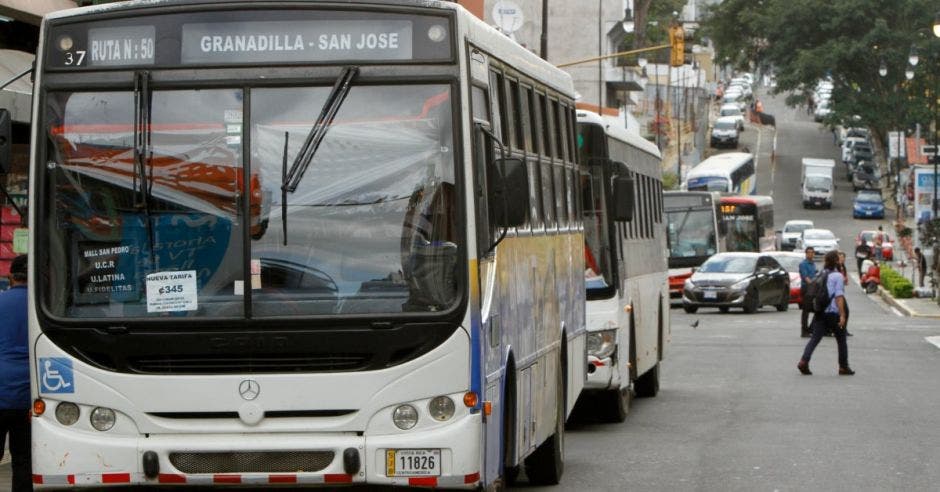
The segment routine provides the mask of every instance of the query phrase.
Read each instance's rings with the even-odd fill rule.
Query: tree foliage
[[[930,32],[937,5],[935,0],[799,0],[726,0],[708,10],[704,31],[716,44],[717,60],[739,68],[772,68],[777,78],[777,92],[791,92],[788,102],[792,104],[804,101],[819,80],[828,77],[834,82],[832,112],[829,123],[857,121],[872,128],[883,139],[888,130],[899,125],[906,127],[914,122],[926,123],[931,118],[933,89],[940,65],[940,42]],[[904,75],[911,46],[918,48],[922,61],[917,67],[914,80],[907,81]],[[885,77],[879,76],[878,70],[882,60],[889,71]]]

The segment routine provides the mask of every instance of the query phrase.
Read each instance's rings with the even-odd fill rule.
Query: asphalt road
[[[769,306],[750,316],[736,310],[724,315],[706,308],[691,316],[678,309],[672,309],[673,340],[662,366],[661,391],[655,399],[636,399],[624,424],[580,423],[568,432],[566,471],[561,485],[543,490],[562,491],[610,490],[694,491],[765,490],[781,491],[938,490],[940,470],[940,353],[924,337],[940,334],[940,323],[900,317],[875,297],[865,295],[854,281],[846,293],[850,309],[849,357],[856,376],[837,376],[835,340],[826,337],[817,349],[811,362],[812,376],[802,376],[795,367],[807,339],[799,338],[799,311],[779,313]],[[809,218],[819,227],[832,229],[851,256],[857,230],[876,227],[878,222],[851,219],[852,190],[840,167],[836,168],[837,193],[832,210],[802,210],[799,193],[800,158],[805,157],[839,157],[831,134],[806,115],[784,107],[781,99],[762,97],[767,112],[775,115],[778,125],[775,163],[770,159],[774,130],[748,127],[741,142],[758,152],[758,193],[774,196],[776,228],[790,218]]]

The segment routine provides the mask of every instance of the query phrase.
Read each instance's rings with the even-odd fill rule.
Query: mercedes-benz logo
[[[244,380],[239,384],[238,391],[241,397],[245,400],[250,401],[255,399],[259,396],[260,392],[260,384],[253,380]]]

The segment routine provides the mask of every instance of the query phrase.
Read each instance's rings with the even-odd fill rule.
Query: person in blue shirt
[[[839,258],[837,251],[833,250],[826,254],[824,261],[824,270],[827,275],[826,284],[830,301],[824,312],[814,315],[811,327],[812,335],[806,346],[802,357],[796,366],[803,375],[811,375],[809,364],[813,352],[820,341],[830,330],[836,339],[838,351],[838,375],[852,375],[856,373],[849,367],[845,325],[846,327],[847,315],[844,295],[845,279],[838,269]]]
[[[4,439],[9,435],[10,451],[12,458],[12,492],[32,491],[32,481],[30,459],[31,448],[29,411],[30,407],[30,393],[27,322],[27,255],[20,255],[13,259],[10,268],[10,289],[0,293],[0,376],[0,455],[3,454]]]
[[[805,259],[799,264],[799,272],[801,280],[801,298],[802,302],[801,325],[801,337],[808,338],[810,334],[808,323],[809,314],[812,310],[811,301],[808,305],[806,297],[806,289],[813,279],[817,274],[817,269],[814,260],[815,252],[813,247],[807,247],[805,250]]]

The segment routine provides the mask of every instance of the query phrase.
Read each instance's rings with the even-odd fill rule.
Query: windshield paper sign
[[[185,24],[182,29],[181,61],[185,64],[215,63],[302,62],[348,60],[407,60],[412,58],[412,21],[398,20],[354,21],[323,20],[319,21],[271,21]]]
[[[167,312],[190,311],[196,310],[198,306],[197,299],[196,270],[163,272],[146,275],[147,309],[148,313],[159,312]]]

